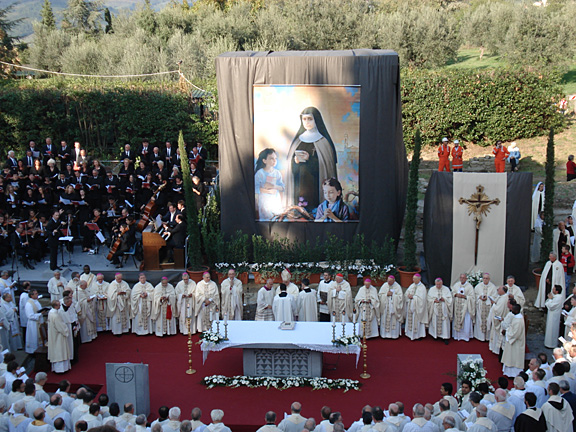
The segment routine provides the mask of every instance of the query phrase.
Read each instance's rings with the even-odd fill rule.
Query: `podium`
[[[133,403],[135,407],[135,415],[144,414],[148,416],[150,412],[149,381],[148,364],[116,363],[106,363],[106,380],[107,392],[111,402],[117,402],[121,408],[126,403]]]
[[[145,270],[160,270],[159,253],[160,248],[166,245],[166,241],[162,238],[160,234],[152,232],[143,232],[142,235],[143,255],[144,267]]]

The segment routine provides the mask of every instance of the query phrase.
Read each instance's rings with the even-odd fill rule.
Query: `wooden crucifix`
[[[466,204],[468,207],[468,215],[474,215],[473,219],[476,225],[475,244],[474,265],[477,265],[478,246],[479,238],[479,229],[484,217],[490,212],[490,207],[492,204],[499,205],[500,201],[498,198],[494,199],[490,199],[484,192],[484,188],[481,184],[476,187],[476,192],[471,195],[469,199],[459,198],[459,204]]]

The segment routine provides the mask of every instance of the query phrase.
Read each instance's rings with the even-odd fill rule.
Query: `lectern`
[[[106,363],[106,378],[107,392],[111,402],[117,402],[121,408],[126,403],[133,403],[135,407],[135,415],[143,414],[149,416],[150,410],[149,385],[148,364],[116,363]]]
[[[160,234],[151,232],[142,232],[142,238],[144,261],[144,266],[145,270],[160,270],[159,255],[159,250],[167,244]]]

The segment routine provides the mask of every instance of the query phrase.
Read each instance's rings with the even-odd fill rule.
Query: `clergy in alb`
[[[426,327],[428,320],[427,289],[421,281],[421,275],[417,273],[413,277],[413,282],[404,294],[405,298],[405,307],[406,311],[405,326],[405,334],[412,340],[422,338],[426,336]]]
[[[151,334],[153,332],[152,323],[152,305],[154,293],[154,287],[146,280],[146,276],[144,273],[140,273],[138,282],[132,287],[131,296],[131,306],[132,332],[141,335]]]
[[[293,283],[291,281],[291,277],[292,277],[290,272],[288,269],[284,269],[281,273],[282,284],[283,283],[286,285],[288,294],[293,296],[294,299],[297,299],[299,295],[299,290],[297,286]],[[278,295],[280,292],[280,287],[279,285],[276,289],[275,295]]]
[[[78,312],[78,318],[80,326],[80,332],[81,342],[84,343],[90,342],[97,337],[95,310],[94,306],[95,302],[95,296],[85,280],[80,280],[79,282],[77,291],[75,297],[77,301],[76,307]]]
[[[507,287],[508,291],[507,293],[509,298],[515,300],[523,309],[525,302],[525,297],[522,291],[515,283],[515,277],[510,274],[507,278]]]
[[[475,317],[476,308],[475,301],[475,290],[468,281],[465,273],[459,275],[461,279],[452,286],[453,304],[453,320],[452,327],[454,339],[468,341],[473,337],[473,325]]]
[[[204,272],[202,281],[198,282],[196,286],[196,300],[195,309],[197,325],[197,329],[199,332],[203,332],[211,328],[212,323],[212,319],[217,319],[220,303],[220,297],[217,285],[214,281],[212,281],[208,272]]]
[[[68,343],[69,329],[58,312],[61,306],[59,300],[54,300],[52,303],[52,309],[48,315],[48,341],[47,345],[48,351],[47,356],[51,364],[52,372],[61,373],[65,372],[71,368],[70,361],[71,355]]]
[[[546,264],[542,272],[541,278],[540,280],[538,294],[535,303],[535,307],[544,309],[547,296],[551,291],[554,285],[559,285],[563,288],[562,292],[565,292],[565,277],[562,263],[558,260],[556,255],[552,251],[549,255],[549,260]]]
[[[45,321],[40,311],[42,308],[38,299],[38,290],[32,289],[29,294],[29,298],[25,306],[25,313],[27,317],[27,323],[26,336],[25,351],[29,354],[33,354],[40,344],[39,326]]]
[[[108,317],[110,318],[110,327],[113,334],[118,335],[129,332],[130,322],[130,289],[127,283],[123,281],[121,273],[116,273],[115,280],[108,285],[107,294]]]
[[[182,279],[176,286],[175,290],[177,298],[177,302],[179,318],[179,327],[181,333],[187,335],[188,333],[188,325],[190,325],[190,332],[195,335],[196,331],[195,306],[195,295],[196,283],[192,280],[187,272],[182,273]]]
[[[349,283],[343,279],[342,275],[338,274],[333,284],[331,289],[328,293],[328,308],[331,316],[335,315],[338,321],[352,322],[352,315],[354,307],[353,302],[352,294]]]
[[[168,277],[162,277],[161,281],[154,289],[152,312],[152,318],[155,325],[155,332],[156,336],[171,335],[177,334],[176,323],[176,317],[177,313],[176,304],[176,297],[175,290],[172,284],[168,283]]]
[[[474,289],[475,293],[476,307],[474,331],[474,337],[479,340],[482,341],[489,339],[488,324],[488,318],[493,302],[489,299],[491,298],[495,300],[497,296],[496,286],[490,281],[490,273],[484,273],[482,282],[480,282]]]
[[[441,278],[435,278],[435,285],[429,289],[427,299],[428,305],[429,327],[429,333],[432,337],[444,339],[446,340],[450,338],[450,323],[452,316],[452,308],[453,298],[449,288],[443,285],[443,282]]]
[[[567,400],[560,396],[560,386],[556,383],[553,382],[548,385],[549,400],[542,406],[542,411],[546,420],[547,428],[548,432],[563,432],[573,430],[572,422],[574,417],[571,407]]]
[[[524,316],[520,313],[521,309],[520,304],[514,304],[511,309],[513,316],[511,323],[505,331],[502,360],[503,366],[503,374],[509,377],[516,377],[519,373],[523,371],[525,354],[525,329]]]
[[[256,310],[255,321],[273,321],[274,317],[272,309],[275,293],[273,289],[273,278],[268,278],[265,285],[258,291],[257,300],[257,306]]]
[[[285,284],[281,283],[279,287],[281,292],[275,296],[273,302],[273,308],[272,308],[275,321],[289,322],[293,322],[295,313],[297,310],[297,300],[291,295],[287,293],[287,288]]]
[[[507,290],[506,286],[500,286],[497,290],[498,297],[492,301],[493,305],[488,318],[489,344],[489,349],[496,354],[500,354],[500,350],[502,345],[502,323],[508,311],[508,305],[509,299],[507,295]]]
[[[562,286],[556,285],[552,288],[552,292],[548,294],[548,298],[545,303],[547,311],[546,325],[544,345],[548,348],[552,349],[558,346],[559,342],[558,340],[560,328],[560,324],[563,301]]]
[[[365,321],[366,335],[367,338],[376,337],[379,335],[380,302],[376,288],[371,285],[371,281],[368,277],[364,279],[364,285],[359,290],[355,298],[355,306],[362,320]],[[364,336],[364,324],[362,324],[360,328],[360,336]]]
[[[98,273],[96,277],[96,281],[93,283],[95,291],[94,293],[96,296],[96,306],[95,304],[96,312],[95,316],[96,318],[97,332],[110,330],[110,320],[108,316],[108,306],[107,295],[109,283],[105,281],[102,273]]]
[[[306,278],[301,281],[301,291],[298,300],[298,321],[316,322],[318,321],[317,296],[316,290],[310,288],[310,280]]]
[[[379,291],[380,309],[380,334],[382,338],[398,338],[401,333],[401,326],[404,316],[404,296],[401,286],[395,280],[394,275],[389,275],[386,282],[382,286]]]
[[[524,396],[524,400],[526,408],[516,419],[514,425],[514,432],[546,432],[547,430],[546,421],[541,409],[536,406],[537,398],[535,394],[531,392],[526,392]]]
[[[227,314],[229,320],[242,320],[243,308],[243,291],[242,282],[236,278],[236,272],[233,268],[228,271],[228,277],[221,283],[222,309],[222,313],[223,315]]]

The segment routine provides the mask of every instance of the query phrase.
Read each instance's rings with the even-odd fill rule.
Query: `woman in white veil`
[[[536,187],[533,193],[532,198],[531,223],[531,227],[532,231],[535,227],[535,225],[538,215],[544,210],[545,194],[545,188],[543,183],[539,182]]]

